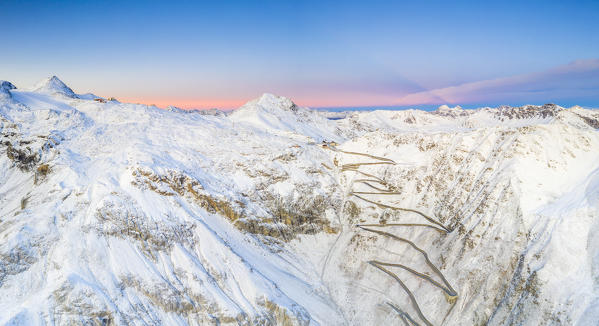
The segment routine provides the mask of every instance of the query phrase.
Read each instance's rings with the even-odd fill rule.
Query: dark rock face
[[[498,107],[495,113],[496,118],[502,121],[508,119],[518,119],[541,118],[555,117],[558,113],[564,109],[554,104],[545,104],[541,106],[528,105],[519,107],[503,106]]]
[[[10,90],[16,89],[16,86],[15,86],[11,83],[7,81],[1,80],[0,81],[0,89],[9,90]]]
[[[596,129],[599,129],[599,119],[597,118],[593,118],[580,115],[578,115],[579,117],[583,119],[585,123],[592,127]]]

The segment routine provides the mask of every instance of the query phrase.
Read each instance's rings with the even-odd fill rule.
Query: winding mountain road
[[[352,196],[380,208],[416,213],[432,224],[416,223],[365,224],[356,225],[357,228],[405,243],[420,253],[424,258],[426,263],[442,282],[437,281],[430,276],[415,270],[398,262],[384,262],[376,260],[371,260],[366,263],[385,273],[397,281],[408,296],[413,307],[421,321],[428,326],[433,325],[425,316],[415,296],[398,275],[389,269],[391,267],[403,269],[415,276],[424,280],[443,291],[447,301],[451,305],[443,320],[447,317],[454,307],[458,298],[458,294],[438,268],[431,262],[426,251],[417,246],[414,242],[385,231],[374,229],[376,227],[421,227],[430,228],[443,234],[451,232],[451,230],[440,222],[424,213],[414,209],[393,206],[366,198],[367,195],[385,195],[390,196],[402,194],[390,188],[386,181],[376,176],[360,170],[360,166],[384,165],[382,164],[396,165],[397,163],[390,159],[364,153],[352,152],[340,150],[331,145],[325,145],[324,147],[334,151],[346,154],[366,157],[377,160],[379,162],[352,163],[341,165],[341,172],[355,172],[365,176],[370,179],[355,179],[354,184],[359,183],[377,191],[350,191],[348,197]],[[397,312],[405,325],[420,325],[414,318],[391,302],[386,303]],[[371,183],[378,183],[381,187],[372,185]]]

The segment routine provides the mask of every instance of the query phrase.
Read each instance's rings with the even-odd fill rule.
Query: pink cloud
[[[467,83],[455,86],[418,92],[401,97],[395,104],[402,105],[435,104],[486,103],[517,101],[532,101],[539,100],[548,102],[569,98],[583,98],[594,97],[599,101],[599,59],[577,60],[569,64],[560,66],[541,72],[513,76]]]

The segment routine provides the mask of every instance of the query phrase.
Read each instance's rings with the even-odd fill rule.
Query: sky
[[[314,107],[415,106],[461,105],[465,107],[554,103],[565,106],[599,107],[599,1],[350,1],[147,1],[29,1],[1,0],[0,79],[12,81],[18,88],[25,88],[48,76],[56,75],[78,93],[92,92],[102,97],[115,97],[122,101],[188,108],[235,108],[265,92],[289,97],[299,105]]]

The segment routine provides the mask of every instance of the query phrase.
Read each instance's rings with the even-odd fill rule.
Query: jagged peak
[[[9,91],[17,88],[11,83],[7,81],[1,80],[0,81],[0,100],[4,100],[12,98],[12,94]]]
[[[516,107],[505,105],[497,107],[495,116],[501,119],[509,118],[507,119],[520,119],[531,118],[535,117],[540,118],[554,117],[561,111],[566,110],[558,105],[551,103],[540,105],[527,105]]]
[[[460,116],[468,114],[467,113],[462,107],[458,105],[454,107],[449,107],[449,106],[445,104],[440,106],[439,106],[436,111],[431,112],[435,114],[442,116],[450,116],[455,117]]]
[[[16,86],[10,82],[9,81],[1,80],[0,81],[0,89],[9,90],[16,89]]]
[[[76,95],[70,87],[69,87],[56,76],[51,76],[41,81],[34,87],[32,91],[51,94],[60,94],[64,95],[68,97],[76,97]]]

